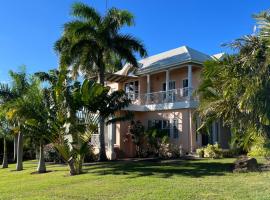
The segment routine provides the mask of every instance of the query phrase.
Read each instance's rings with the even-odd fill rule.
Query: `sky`
[[[135,26],[130,28],[124,28],[123,32],[132,34],[144,42],[150,56],[158,53],[185,45],[210,55],[217,53],[230,51],[220,46],[224,43],[228,43],[244,35],[252,33],[255,22],[251,15],[270,8],[270,0],[108,0],[108,7],[116,7],[122,9],[126,9],[133,13],[135,17]],[[63,24],[71,20],[70,10],[73,0],[0,0],[0,82],[9,82],[8,73],[9,70],[18,70],[20,66],[25,65],[28,73],[33,73],[37,71],[45,71],[58,67],[58,58],[53,49],[54,42],[60,37],[63,29]],[[105,13],[106,9],[106,0],[80,0],[94,7],[101,13]]]

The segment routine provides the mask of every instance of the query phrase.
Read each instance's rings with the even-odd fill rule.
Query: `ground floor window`
[[[162,130],[167,132],[168,136],[178,140],[179,136],[178,119],[173,119],[170,123],[170,120],[148,120],[148,128],[153,128],[153,127],[158,129],[162,129]]]

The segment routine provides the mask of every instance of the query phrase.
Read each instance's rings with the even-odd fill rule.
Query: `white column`
[[[169,91],[168,93],[169,89],[169,85],[170,77],[169,70],[166,70],[166,90],[165,88],[166,92],[166,100],[169,100]]]
[[[150,99],[150,76],[151,75],[147,74],[147,105],[149,103]]]
[[[116,159],[116,155],[114,151],[114,139],[116,135],[116,127],[115,123],[112,123],[107,126],[108,128],[108,149],[107,156],[110,160],[114,160]]]
[[[188,65],[188,95],[189,99],[191,99],[192,93],[192,65]]]

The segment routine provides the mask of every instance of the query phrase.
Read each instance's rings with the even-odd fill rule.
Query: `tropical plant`
[[[140,121],[134,121],[132,120],[130,124],[129,132],[131,136],[132,141],[135,145],[136,147],[136,153],[138,157],[142,157],[143,155],[143,148],[144,144],[146,141],[146,137],[144,127]]]
[[[7,145],[7,141],[11,136],[11,130],[9,129],[9,125],[8,121],[5,117],[4,115],[0,115],[0,138],[3,138],[3,157],[2,168],[8,168],[8,158]]]
[[[131,120],[133,117],[133,113],[122,109],[126,108],[130,104],[130,100],[124,91],[120,90],[111,92],[110,87],[105,87],[100,84],[94,82],[90,80],[84,80],[82,87],[82,100],[85,108],[86,108],[93,113],[96,113],[99,117],[99,122],[102,121],[102,124],[109,124],[114,123],[118,121],[122,121]],[[100,147],[100,151],[106,150]],[[104,138],[104,136],[101,137]],[[99,133],[100,135],[100,130]]]
[[[149,153],[151,153],[155,155],[157,155],[159,154],[159,150],[163,144],[167,144],[168,142],[169,137],[168,136],[168,132],[157,128],[155,127],[151,127],[145,132],[146,134],[147,142],[149,146]]]
[[[13,125],[13,129],[15,134],[14,143],[14,145],[17,145],[16,153],[17,155],[17,161],[16,170],[19,171],[23,169],[23,138],[22,127],[20,117],[16,116],[13,115],[14,111],[16,111],[16,106],[17,100],[21,98],[25,95],[27,91],[30,86],[28,77],[27,76],[24,67],[20,72],[16,72],[10,71],[9,74],[12,80],[11,87],[7,84],[0,84],[0,91],[1,111],[2,113],[6,113],[7,117],[7,118],[10,122],[11,125]]]
[[[231,44],[226,44],[237,52],[233,55],[227,56],[222,60],[218,60],[206,62],[202,75],[202,82],[197,91],[200,97],[200,103],[198,111],[203,123],[201,127],[206,126],[213,121],[221,119],[225,125],[230,126],[233,133],[234,141],[238,142],[244,149],[249,150],[253,142],[258,137],[270,137],[270,97],[268,94],[270,87],[270,82],[269,75],[270,71],[269,52],[269,47],[267,44],[267,39],[260,34],[263,32],[259,32],[258,35],[244,36]]]
[[[120,33],[122,26],[130,26],[134,24],[134,18],[131,13],[125,10],[119,10],[115,8],[110,8],[105,16],[100,15],[94,8],[82,3],[75,3],[72,7],[72,16],[76,19],[70,22],[69,22],[64,25],[64,31],[62,37],[55,43],[55,49],[60,55],[60,61],[61,67],[71,66],[73,76],[77,78],[78,72],[82,72],[84,76],[89,78],[93,76],[97,75],[99,83],[103,86],[105,82],[105,71],[111,71],[112,66],[119,66],[119,61],[125,61],[136,67],[138,66],[135,54],[137,52],[142,56],[146,56],[146,51],[142,43],[131,35]],[[105,149],[104,134],[105,119],[101,115],[99,122],[100,146],[100,151],[99,160],[107,160]]]

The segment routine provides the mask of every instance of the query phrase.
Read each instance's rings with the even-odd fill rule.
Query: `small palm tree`
[[[120,33],[121,28],[125,26],[130,26],[134,24],[134,18],[132,14],[127,11],[114,8],[109,9],[105,16],[103,16],[94,9],[83,3],[75,3],[72,7],[72,15],[76,19],[66,24],[65,23],[63,35],[55,44],[55,49],[59,54],[61,67],[71,66],[73,76],[77,77],[78,73],[82,72],[84,76],[89,78],[97,74],[99,84],[104,85],[105,81],[105,72],[108,70],[108,66],[114,58],[125,61],[137,68],[138,65],[135,53],[139,53],[142,56],[146,56],[146,51],[143,45],[139,40],[128,34]],[[105,149],[104,134],[104,127],[105,121],[104,116],[101,115],[99,124],[100,144],[100,151],[99,160],[102,161],[107,160]]]

